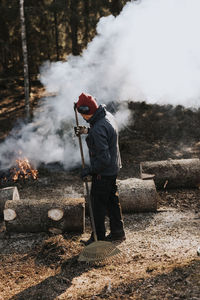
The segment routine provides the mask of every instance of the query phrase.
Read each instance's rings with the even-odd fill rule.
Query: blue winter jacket
[[[121,161],[118,142],[118,130],[116,122],[112,114],[107,111],[105,105],[100,105],[97,110],[92,117],[92,118],[87,121],[90,123],[90,129],[86,140],[89,151],[91,170],[92,174],[96,174],[106,176],[110,176],[117,175],[119,170],[121,167]]]

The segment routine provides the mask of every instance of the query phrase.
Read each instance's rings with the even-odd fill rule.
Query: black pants
[[[92,206],[97,235],[98,240],[103,240],[105,237],[105,217],[107,213],[109,218],[110,224],[110,230],[112,235],[119,234],[124,234],[121,207],[119,200],[117,189],[116,180],[117,176],[103,176],[95,175],[92,177],[91,198]]]

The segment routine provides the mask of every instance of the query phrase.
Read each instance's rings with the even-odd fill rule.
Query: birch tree
[[[30,116],[30,111],[29,92],[29,79],[28,60],[28,53],[27,49],[26,32],[25,20],[24,7],[24,0],[20,0],[20,12],[21,30],[22,48],[24,67],[24,83],[25,101],[25,105],[26,119],[29,120]]]

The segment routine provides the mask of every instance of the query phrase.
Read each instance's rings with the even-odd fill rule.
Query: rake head
[[[78,261],[86,262],[87,263],[94,262],[99,262],[107,260],[112,257],[120,253],[121,251],[110,242],[102,241],[96,241],[85,247],[81,254],[79,256]]]

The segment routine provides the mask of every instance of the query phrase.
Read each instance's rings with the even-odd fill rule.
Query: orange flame
[[[17,167],[12,169],[13,176],[12,177],[13,180],[16,181],[21,178],[26,178],[24,179],[30,178],[34,178],[32,179],[36,180],[38,176],[38,170],[32,168],[32,167],[28,159],[26,158],[20,158],[16,160],[17,166]]]

